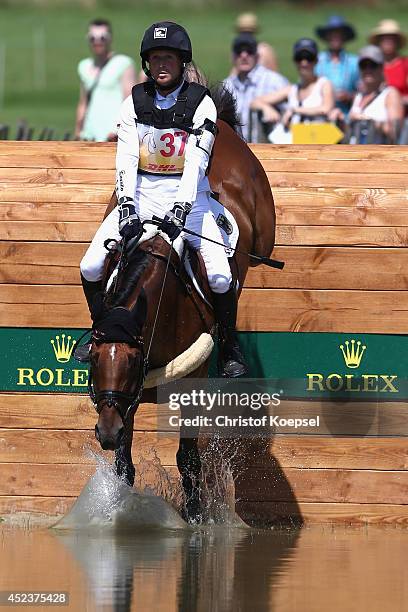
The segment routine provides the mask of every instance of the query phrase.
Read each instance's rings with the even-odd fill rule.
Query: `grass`
[[[60,134],[73,128],[79,86],[76,69],[79,60],[88,54],[85,36],[87,22],[101,13],[70,6],[39,8],[18,6],[0,7],[0,57],[5,50],[5,66],[4,93],[2,93],[0,75],[0,123],[11,124],[13,134],[18,119],[24,119],[39,130],[46,125],[57,129]],[[112,21],[114,29],[115,50],[128,54],[138,61],[138,49],[144,30],[154,21],[165,19],[180,21],[189,31],[193,41],[195,59],[213,81],[222,79],[230,70],[230,43],[234,34],[232,26],[239,10],[210,8],[162,9],[152,2],[143,8],[106,8],[101,14]],[[262,28],[260,39],[270,42],[277,51],[281,72],[291,79],[295,78],[295,72],[291,59],[291,48],[294,41],[303,36],[313,36],[315,26],[323,24],[331,13],[339,12],[357,28],[358,38],[347,47],[354,52],[365,44],[368,33],[381,18],[394,18],[404,24],[406,11],[398,6],[391,9],[348,4],[341,11],[335,6],[309,9],[282,2],[269,2],[256,10]],[[36,41],[45,41],[45,65],[36,51]]]

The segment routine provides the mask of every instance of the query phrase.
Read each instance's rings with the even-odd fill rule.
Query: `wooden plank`
[[[251,468],[244,471],[237,478],[235,482],[237,498],[244,501],[284,501],[338,503],[357,503],[408,504],[408,471],[400,471],[348,470],[285,468],[281,469],[271,466],[257,469]]]
[[[289,517],[302,520],[306,525],[319,524],[343,524],[391,526],[398,525],[404,527],[408,525],[408,505],[377,504],[321,503],[253,502],[246,502],[237,500],[236,509],[239,515],[246,521],[260,525],[269,525],[276,524]],[[57,516],[66,514],[76,500],[76,497],[51,496],[0,496],[0,515],[14,514],[18,512],[27,512],[33,516],[40,515]]]
[[[17,495],[15,496],[0,496],[0,515],[15,514],[19,512],[29,513],[33,515],[43,515],[58,516],[66,514],[76,500],[76,497],[64,497],[60,495],[51,497],[37,496],[29,496]]]
[[[299,188],[310,187],[318,188],[323,187],[335,187],[339,188],[344,186],[361,188],[362,184],[367,188],[381,189],[400,188],[407,198],[408,193],[406,178],[406,174],[393,174],[389,173],[383,174],[370,174],[350,173],[330,172],[310,173],[294,172],[290,173],[272,172],[268,172],[267,175],[271,187]]]
[[[58,202],[67,204],[73,202],[79,202],[108,203],[112,194],[112,185],[95,185],[89,186],[81,184],[34,184],[29,186],[23,185],[17,187],[15,183],[4,184],[4,183],[0,185],[0,201],[13,202],[46,202],[53,203]]]
[[[19,221],[3,222],[0,227],[0,239],[7,241],[44,241],[71,242],[90,242],[97,230],[103,217],[100,217],[91,221],[77,222],[53,222]]]
[[[67,429],[78,430],[93,430],[98,417],[88,395],[72,394],[10,393],[0,393],[0,428],[15,429],[44,429],[63,430]],[[135,430],[142,431],[156,431],[158,427],[158,417],[162,417],[168,414],[168,408],[146,403],[139,406],[135,422]]]
[[[273,257],[285,261],[285,269],[281,272],[263,265],[249,269],[245,283],[246,288],[283,288],[328,289],[400,290],[408,286],[408,248],[388,248],[306,247],[291,246],[275,248]],[[79,263],[87,248],[87,243],[70,243],[24,242],[16,243],[0,242],[0,259],[2,263],[0,270],[0,282],[17,284],[78,285],[80,281],[79,274]],[[367,274],[367,270],[375,268],[376,274]]]
[[[282,225],[338,225],[407,226],[406,211],[408,204],[408,192],[400,189],[366,189],[364,184],[364,188],[351,188],[346,187],[334,188],[328,188],[323,186],[319,188],[305,187],[273,187],[273,192],[277,214],[278,223]],[[399,208],[401,212],[398,216]]]
[[[57,463],[67,464],[76,463],[84,465],[89,464],[94,464],[94,460],[88,449],[101,454],[109,459],[113,457],[113,452],[101,450],[93,430],[78,430],[0,429],[0,463],[27,463],[31,462],[48,464]],[[178,433],[161,435],[156,432],[134,432],[132,451],[135,462],[149,456],[153,447],[157,453],[162,465],[175,465],[175,453],[178,447]]]
[[[406,438],[378,438],[356,437],[288,436],[277,434],[270,441],[264,442],[260,440],[246,440],[240,452],[245,459],[252,467],[264,467],[276,461],[281,467],[302,468],[352,469],[369,470],[408,470],[408,442]]]
[[[108,185],[112,191],[115,181],[115,169],[75,169],[62,167],[54,168],[43,168],[39,169],[22,167],[15,168],[4,168],[0,167],[0,185],[4,184],[8,185],[14,183],[22,184],[29,183],[34,185],[49,184],[68,184],[72,183],[77,184],[89,185],[89,190],[94,185]]]
[[[287,468],[349,470],[408,470],[408,442],[405,438],[295,436],[276,434],[268,441],[248,439],[238,442],[240,459],[243,465],[261,469],[268,467],[275,470],[277,466]],[[110,458],[113,454],[102,452],[94,437],[94,430],[69,430],[27,429],[0,429],[0,462],[24,463],[28,462],[45,463],[70,463],[93,464],[93,459],[84,449],[88,447]],[[134,433],[133,455],[135,461],[148,457],[152,448],[156,451],[163,465],[174,465],[179,442],[177,432],[172,434],[138,430]],[[134,427],[141,429],[137,415]],[[203,439],[202,446],[207,443]]]
[[[89,479],[96,471],[96,465],[61,464],[15,463],[1,463],[2,477],[0,483],[0,495],[13,496],[19,495],[24,496],[61,496],[65,497],[78,496]],[[147,470],[143,480],[146,485],[152,485],[157,484],[157,473],[153,470]],[[168,467],[165,472],[172,478],[178,478],[177,467]]]
[[[332,246],[381,247],[406,247],[408,244],[408,228],[400,227],[381,227],[345,226],[337,225],[333,226],[313,225],[300,226],[284,225],[278,225],[276,229],[276,244],[286,246]],[[357,253],[361,253],[360,249]]]
[[[0,204],[0,221],[25,221],[29,222],[40,221],[56,222],[60,223],[67,222],[93,222],[102,220],[106,207],[106,203],[82,202],[75,202],[70,204],[70,206],[63,206],[57,202],[34,202],[28,201],[14,202],[2,201]]]
[[[311,155],[311,157],[305,157],[305,153],[298,151],[294,153],[292,157],[275,156],[273,148],[261,161],[263,167],[266,172],[272,172],[276,173],[287,174],[299,172],[304,173],[319,173],[323,170],[326,173],[336,172],[365,175],[372,174],[404,174],[405,172],[403,163],[397,159],[394,159],[392,154],[388,153],[387,157],[382,159],[372,158],[366,155],[361,156],[357,159],[330,159],[334,156],[329,153],[326,158],[324,152],[320,155]]]
[[[405,247],[408,243],[408,228],[398,227],[392,227],[332,226],[324,226],[310,225],[304,226],[278,225],[276,229],[276,244],[285,246],[298,245],[312,246],[316,245],[345,246]],[[99,226],[102,217],[94,217],[92,221],[73,222],[53,221],[3,221],[0,226],[0,240],[17,242],[24,241],[81,242],[90,242]]]
[[[244,331],[305,331],[363,333],[405,333],[408,313],[408,293],[404,291],[371,291],[369,301],[365,290],[351,290],[251,289],[244,289],[240,299],[238,317],[238,329]],[[0,289],[0,325],[4,327],[62,327],[85,328],[90,326],[90,319],[81,287],[74,286],[62,286],[1,284]],[[257,309],[253,308],[253,303],[257,303]]]
[[[304,189],[300,190],[280,188],[275,188],[274,192],[278,223],[282,225],[329,225],[385,226],[407,226],[408,203],[400,190],[351,189]],[[72,202],[69,207],[57,202],[34,202],[25,200],[17,202],[0,201],[0,221],[21,221],[78,222],[97,221],[102,218],[106,207],[104,203],[86,202]]]
[[[298,503],[276,502],[249,502],[238,500],[236,504],[236,510],[243,520],[251,524],[268,526],[282,522],[289,518],[298,520],[307,525],[319,524],[376,525],[381,526],[398,525],[404,527],[408,525],[408,505],[378,504],[332,503],[316,503],[302,502]]]
[[[250,144],[249,146],[256,156],[262,161],[266,159],[315,159],[324,161],[327,160],[352,160],[356,161],[369,159],[371,161],[375,160],[384,162],[390,158],[405,163],[408,159],[408,146],[382,145],[346,145],[281,145],[259,144]]]
[[[277,247],[274,251],[274,257],[285,262],[285,268],[280,272],[266,266],[261,266],[249,270],[245,283],[245,287],[275,288],[330,289],[391,290],[405,290],[408,286],[408,248],[384,248],[312,247],[291,246],[287,247]],[[375,274],[369,273],[375,269]]]
[[[53,141],[52,143],[35,141],[30,142],[2,141],[0,151],[0,167],[7,168],[55,168],[114,169],[116,145],[112,143],[61,142]]]
[[[345,503],[408,504],[408,472],[388,471],[304,469],[283,468],[285,469],[265,469],[247,469],[236,478],[235,485],[237,498],[243,501],[263,501]],[[95,472],[96,466],[91,464],[39,463],[1,463],[2,477],[0,483],[0,495],[12,495],[75,496],[79,495],[86,482]],[[176,467],[170,467],[165,470],[172,476],[176,476]],[[156,477],[149,469],[145,475],[150,481]]]

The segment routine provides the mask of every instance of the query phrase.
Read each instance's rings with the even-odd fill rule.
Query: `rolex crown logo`
[[[339,346],[342,351],[345,363],[348,368],[358,368],[360,364],[363,354],[367,346],[363,345],[360,340],[356,342],[353,338],[351,341],[345,341],[345,348],[343,344]]]
[[[56,358],[58,362],[65,363],[69,361],[74,347],[76,343],[76,341],[72,339],[70,335],[66,336],[65,334],[61,334],[61,339],[59,335],[50,341],[53,347]]]

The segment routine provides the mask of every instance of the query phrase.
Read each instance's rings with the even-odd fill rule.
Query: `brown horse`
[[[202,300],[190,284],[182,269],[177,255],[172,252],[165,282],[164,278],[170,246],[161,236],[157,235],[139,247],[118,276],[115,292],[108,292],[103,303],[95,307],[90,377],[92,398],[99,416],[95,431],[102,448],[115,450],[117,473],[132,486],[135,473],[131,453],[134,419],[139,401],[155,401],[155,390],[142,392],[145,370],[163,367],[188,348],[205,332],[215,335],[215,326],[212,308]],[[211,186],[222,204],[232,212],[239,226],[240,234],[237,250],[269,257],[274,246],[275,226],[274,203],[267,177],[259,161],[235,130],[237,123],[231,98],[225,92],[216,99],[219,132],[215,142],[209,176]],[[199,514],[199,479],[201,467],[197,443],[199,438],[187,438],[181,431],[177,462],[186,496],[186,516],[195,519]],[[233,257],[232,270],[242,288],[249,265],[258,265],[245,254],[237,254]],[[208,374],[208,360],[190,375],[201,379]],[[205,273],[200,276],[205,293],[210,294]],[[117,203],[114,196],[106,213]],[[146,364],[146,351],[151,342],[151,349]],[[161,304],[158,312],[161,292]]]

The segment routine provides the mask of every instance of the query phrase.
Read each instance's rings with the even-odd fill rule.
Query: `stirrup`
[[[87,343],[78,346],[74,349],[73,356],[75,360],[81,363],[89,363],[90,361],[90,357],[91,343]]]
[[[230,378],[236,378],[246,376],[248,373],[248,368],[239,347],[238,343],[235,343],[229,346],[228,345],[220,346],[219,369],[220,369],[221,377]]]

